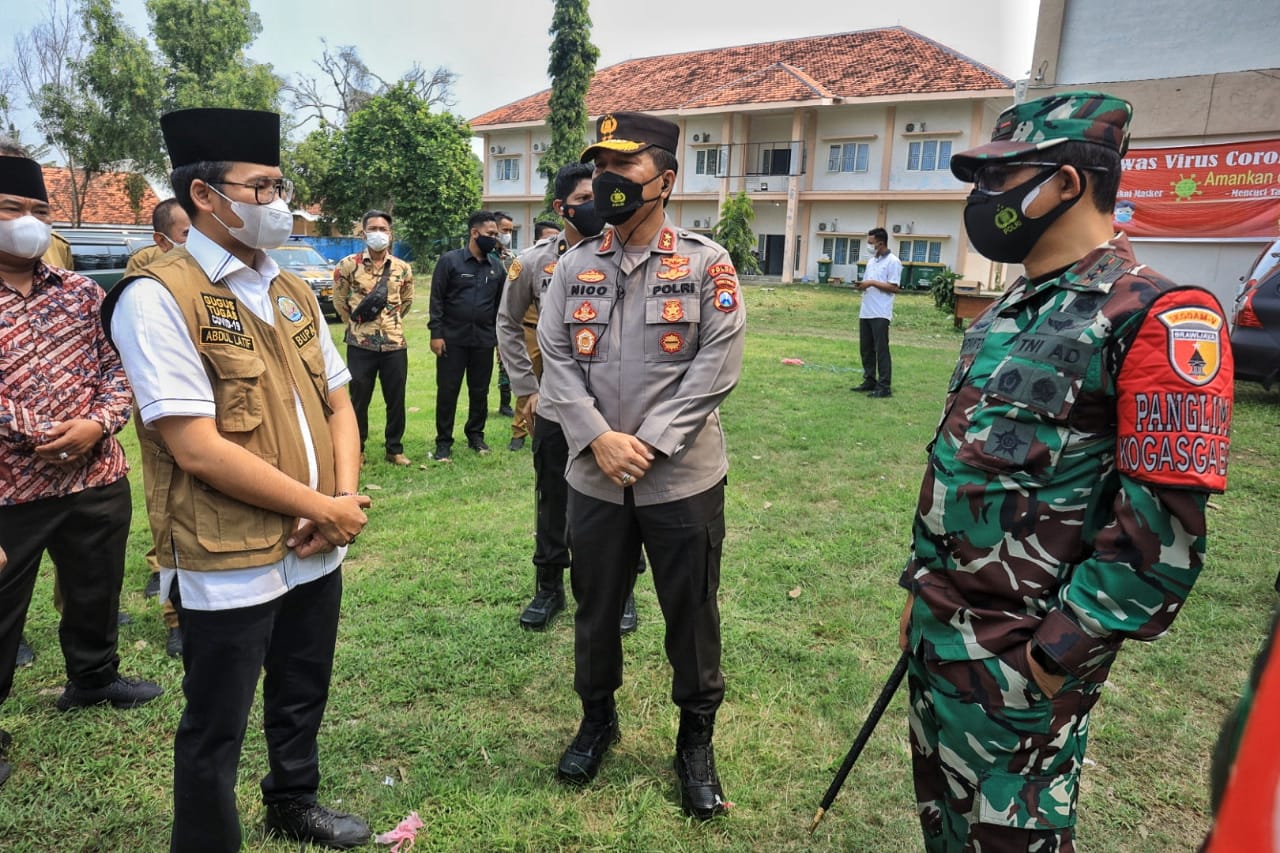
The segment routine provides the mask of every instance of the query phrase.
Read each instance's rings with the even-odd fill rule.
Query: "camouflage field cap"
[[[678,147],[679,127],[674,123],[656,116],[635,112],[613,112],[602,115],[597,122],[597,142],[585,148],[580,157],[581,162],[586,163],[594,159],[597,151],[604,149],[632,153],[655,147],[661,148],[675,155]]]
[[[997,120],[989,143],[953,155],[950,161],[951,172],[963,182],[972,182],[974,174],[980,167],[992,161],[1025,159],[1027,155],[1069,141],[1080,141],[1105,145],[1122,155],[1128,150],[1129,132],[1128,127],[1132,114],[1132,105],[1121,98],[1100,92],[1076,91],[1054,94],[1012,106],[1001,113]]]

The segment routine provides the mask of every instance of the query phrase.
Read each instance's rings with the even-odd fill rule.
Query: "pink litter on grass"
[[[396,828],[388,832],[377,835],[375,841],[380,844],[392,845],[390,853],[402,853],[413,848],[416,842],[416,836],[417,830],[423,827],[424,823],[415,810],[398,824]]]
[[[783,358],[780,363],[787,365],[795,365],[800,366],[805,365],[805,361],[801,359],[797,358]]]

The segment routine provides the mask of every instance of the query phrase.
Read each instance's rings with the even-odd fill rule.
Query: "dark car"
[[[332,302],[333,285],[333,263],[324,258],[313,246],[300,242],[292,242],[267,251],[281,268],[293,273],[306,281],[313,291],[323,313],[331,319],[338,319]]]
[[[1269,390],[1280,376],[1280,266],[1272,256],[1280,247],[1280,240],[1261,255],[1236,301],[1232,325],[1231,343],[1235,364],[1235,379],[1259,382]]]
[[[106,290],[110,290],[122,277],[130,255],[144,247],[154,245],[151,228],[138,227],[83,227],[56,229],[70,244],[75,271],[95,280]]]

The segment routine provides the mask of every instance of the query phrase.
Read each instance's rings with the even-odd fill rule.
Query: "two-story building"
[[[785,281],[816,277],[819,257],[831,259],[831,276],[853,281],[869,228],[880,226],[891,232],[891,246],[905,263],[921,263],[920,273],[946,264],[970,279],[997,286],[1003,273],[971,249],[963,232],[962,211],[969,188],[953,178],[947,166],[951,153],[986,141],[996,115],[1013,101],[1013,82],[993,70],[911,30],[894,27],[633,59],[596,71],[586,97],[588,111],[593,118],[610,111],[635,110],[662,115],[681,126],[680,171],[669,212],[687,229],[710,234],[727,196],[746,190],[753,202],[762,268]],[[546,187],[536,167],[551,138],[547,123],[549,89],[473,118],[472,129],[482,138],[485,155],[483,199],[486,207],[510,212],[522,233],[530,233]]]

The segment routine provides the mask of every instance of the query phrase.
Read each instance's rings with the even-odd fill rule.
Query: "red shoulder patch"
[[[1205,291],[1187,288],[1160,295],[1148,311],[1128,351],[1117,384],[1117,469],[1145,484],[1221,492],[1225,489],[1233,402],[1233,362],[1225,318],[1215,299]]]

